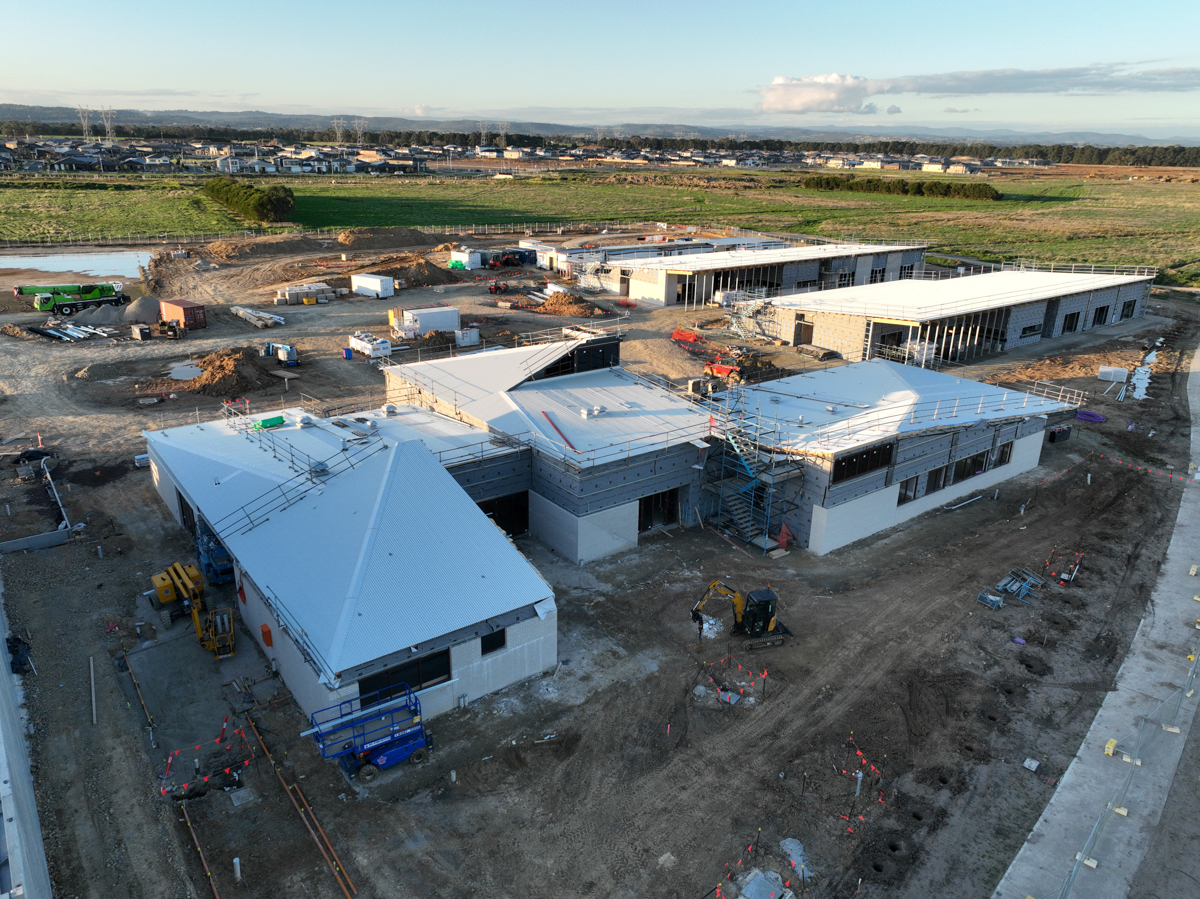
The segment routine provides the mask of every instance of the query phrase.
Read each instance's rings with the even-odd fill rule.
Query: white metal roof
[[[700,439],[711,433],[708,413],[671,392],[633,376],[618,367],[528,382],[508,392],[505,397],[520,414],[540,447],[572,462],[594,464]]]
[[[581,339],[561,341],[530,346],[462,354],[446,359],[390,366],[396,375],[416,385],[473,417],[489,423],[507,414],[512,408],[503,400],[502,394],[529,379],[532,375],[561,358],[586,341]],[[497,425],[498,429],[513,435],[524,428],[513,431]]]
[[[636,268],[642,270],[665,270],[692,273],[697,272],[784,264],[785,263],[855,256],[882,254],[925,248],[920,246],[845,244],[824,244],[810,246],[790,247],[781,249],[743,250],[641,260],[625,265],[623,260],[613,260],[623,268]]]
[[[1001,271],[939,280],[898,280],[860,286],[781,296],[770,301],[776,307],[923,322],[954,315],[966,314],[1049,299],[1055,297],[1152,280],[1153,275],[1136,275],[1025,271]]]
[[[382,434],[343,450],[335,446],[316,456],[327,436],[339,439],[342,431],[319,419],[317,427],[298,427],[298,410],[287,411],[288,425],[270,432],[239,433],[223,421],[145,433],[148,447],[226,544],[331,682],[342,672],[502,614],[551,598],[553,591],[438,462],[422,441]],[[303,476],[309,456],[325,461],[334,469],[348,453],[356,460],[315,484]],[[241,510],[266,496],[278,497],[252,528]]]
[[[902,434],[938,428],[967,427],[976,422],[1045,414],[1069,409],[1071,404],[1049,396],[1032,395],[910,365],[877,359],[814,371],[731,391],[726,395],[731,410],[749,414],[757,412],[764,425],[776,424],[780,434],[780,444],[794,450],[829,453],[869,444]]]

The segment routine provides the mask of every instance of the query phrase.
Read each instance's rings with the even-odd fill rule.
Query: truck
[[[311,714],[311,734],[324,760],[337,759],[349,778],[368,783],[384,769],[405,761],[418,764],[427,757],[428,742],[422,719],[420,701],[407,684],[402,683],[363,694]]]
[[[128,304],[132,299],[123,292],[123,282],[104,282],[92,284],[62,285],[43,286],[39,285],[14,286],[14,297],[30,297],[36,311],[68,316],[87,308],[109,305],[116,306]]]

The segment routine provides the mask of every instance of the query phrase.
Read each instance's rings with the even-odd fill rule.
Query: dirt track
[[[861,896],[984,896],[1017,850],[1071,758],[1129,643],[1169,538],[1180,488],[1089,453],[1185,470],[1189,413],[1178,372],[1164,371],[1152,380],[1149,400],[1118,405],[1110,394],[1086,404],[1109,421],[1077,425],[1071,442],[1045,446],[1040,469],[1001,485],[1000,493],[954,512],[937,512],[820,559],[796,550],[778,562],[748,557],[706,530],[657,535],[624,557],[577,569],[530,540],[522,543],[559,596],[561,671],[433,721],[436,752],[425,766],[389,772],[367,791],[357,792],[298,735],[305,723],[289,702],[260,714],[268,745],[309,796],[363,896],[699,896],[740,867],[787,867],[776,847],[780,838],[799,838],[809,853],[811,896],[848,896],[863,877]],[[129,465],[143,427],[177,422],[217,401],[187,398],[140,406],[132,386],[182,356],[269,339],[293,339],[303,350],[298,386],[322,396],[359,395],[380,387],[378,372],[336,354],[349,330],[379,326],[385,304],[366,300],[284,309],[286,327],[257,332],[218,307],[249,298],[231,280],[247,274],[231,265],[175,285],[213,304],[212,327],[185,340],[65,346],[0,337],[1,437],[39,429],[64,458],[55,478],[71,484],[67,511],[88,524],[90,543],[1,558],[7,608],[16,630],[28,629],[40,675],[27,679],[41,810],[59,896],[200,896],[209,892],[176,810],[155,789],[163,758],[145,742],[141,713],[126,674],[107,661],[140,619],[134,600],[154,570],[190,551],[141,472]],[[269,769],[259,761],[249,778],[262,800],[235,809],[219,790],[189,801],[221,892],[234,892],[228,859],[239,854],[251,876],[236,896],[334,895],[336,889]],[[746,658],[723,637],[699,647],[687,610],[713,577],[743,588],[774,584],[795,641]],[[973,601],[977,590],[1018,566],[1051,570],[1085,552],[1079,583],[993,613]],[[635,314],[624,356],[640,364],[694,375],[697,364],[662,339],[677,317],[668,311]],[[14,510],[0,538],[52,528],[56,516],[41,488],[14,483],[6,465],[0,495]],[[85,721],[87,657],[96,656],[103,724],[95,733]],[[1195,347],[1198,329],[1190,320],[1167,334],[1169,350]],[[180,703],[220,682],[218,673],[176,685]],[[710,677],[745,694],[733,708],[715,703]],[[284,387],[267,375],[251,403],[278,404]],[[399,299],[408,303],[484,296],[467,287],[461,297],[421,290]],[[124,380],[74,377],[88,365],[109,365]],[[867,761],[862,798],[852,805],[854,762]],[[1043,761],[1036,776],[1020,766],[1027,755]],[[274,285],[262,284],[248,295],[260,301]],[[1093,377],[1064,382],[1094,391]]]

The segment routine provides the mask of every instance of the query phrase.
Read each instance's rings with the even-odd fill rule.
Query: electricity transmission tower
[[[104,127],[107,140],[112,141],[116,139],[115,128],[115,110],[111,107],[102,107],[98,112]]]
[[[477,123],[480,135],[480,146],[488,146],[488,140],[490,123],[486,121],[481,121]]]
[[[340,144],[342,143],[345,132],[346,122],[344,118],[338,117],[331,120],[331,125],[334,131],[335,139],[335,143]]]
[[[507,147],[507,137],[510,127],[509,123],[505,122],[498,123],[499,139],[500,145],[503,149]]]
[[[85,106],[81,105],[77,107],[77,114],[81,124],[82,136],[84,140],[88,140],[91,136],[91,109]]]
[[[360,147],[363,143],[366,127],[368,123],[366,119],[361,117],[353,120],[353,126],[356,136],[356,142]]]

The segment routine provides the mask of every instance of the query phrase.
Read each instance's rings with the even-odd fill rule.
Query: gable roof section
[[[249,529],[221,529],[224,542],[279,613],[328,681],[335,682],[341,672],[477,623],[553,597],[553,591],[436,460],[420,440],[388,443]],[[165,466],[199,512],[212,524],[238,511],[244,505],[294,478],[284,459],[263,451],[226,427],[222,440],[189,440],[190,432],[224,427],[206,425],[146,433],[148,446],[156,461]]]
[[[503,394],[530,379],[538,372],[567,355],[588,340],[577,339],[530,346],[463,354],[445,359],[392,366],[398,376],[416,385],[474,418],[491,423],[512,412],[512,406],[504,400]],[[529,430],[528,426],[515,419],[509,419],[504,425],[496,424],[497,429],[513,435]]]

